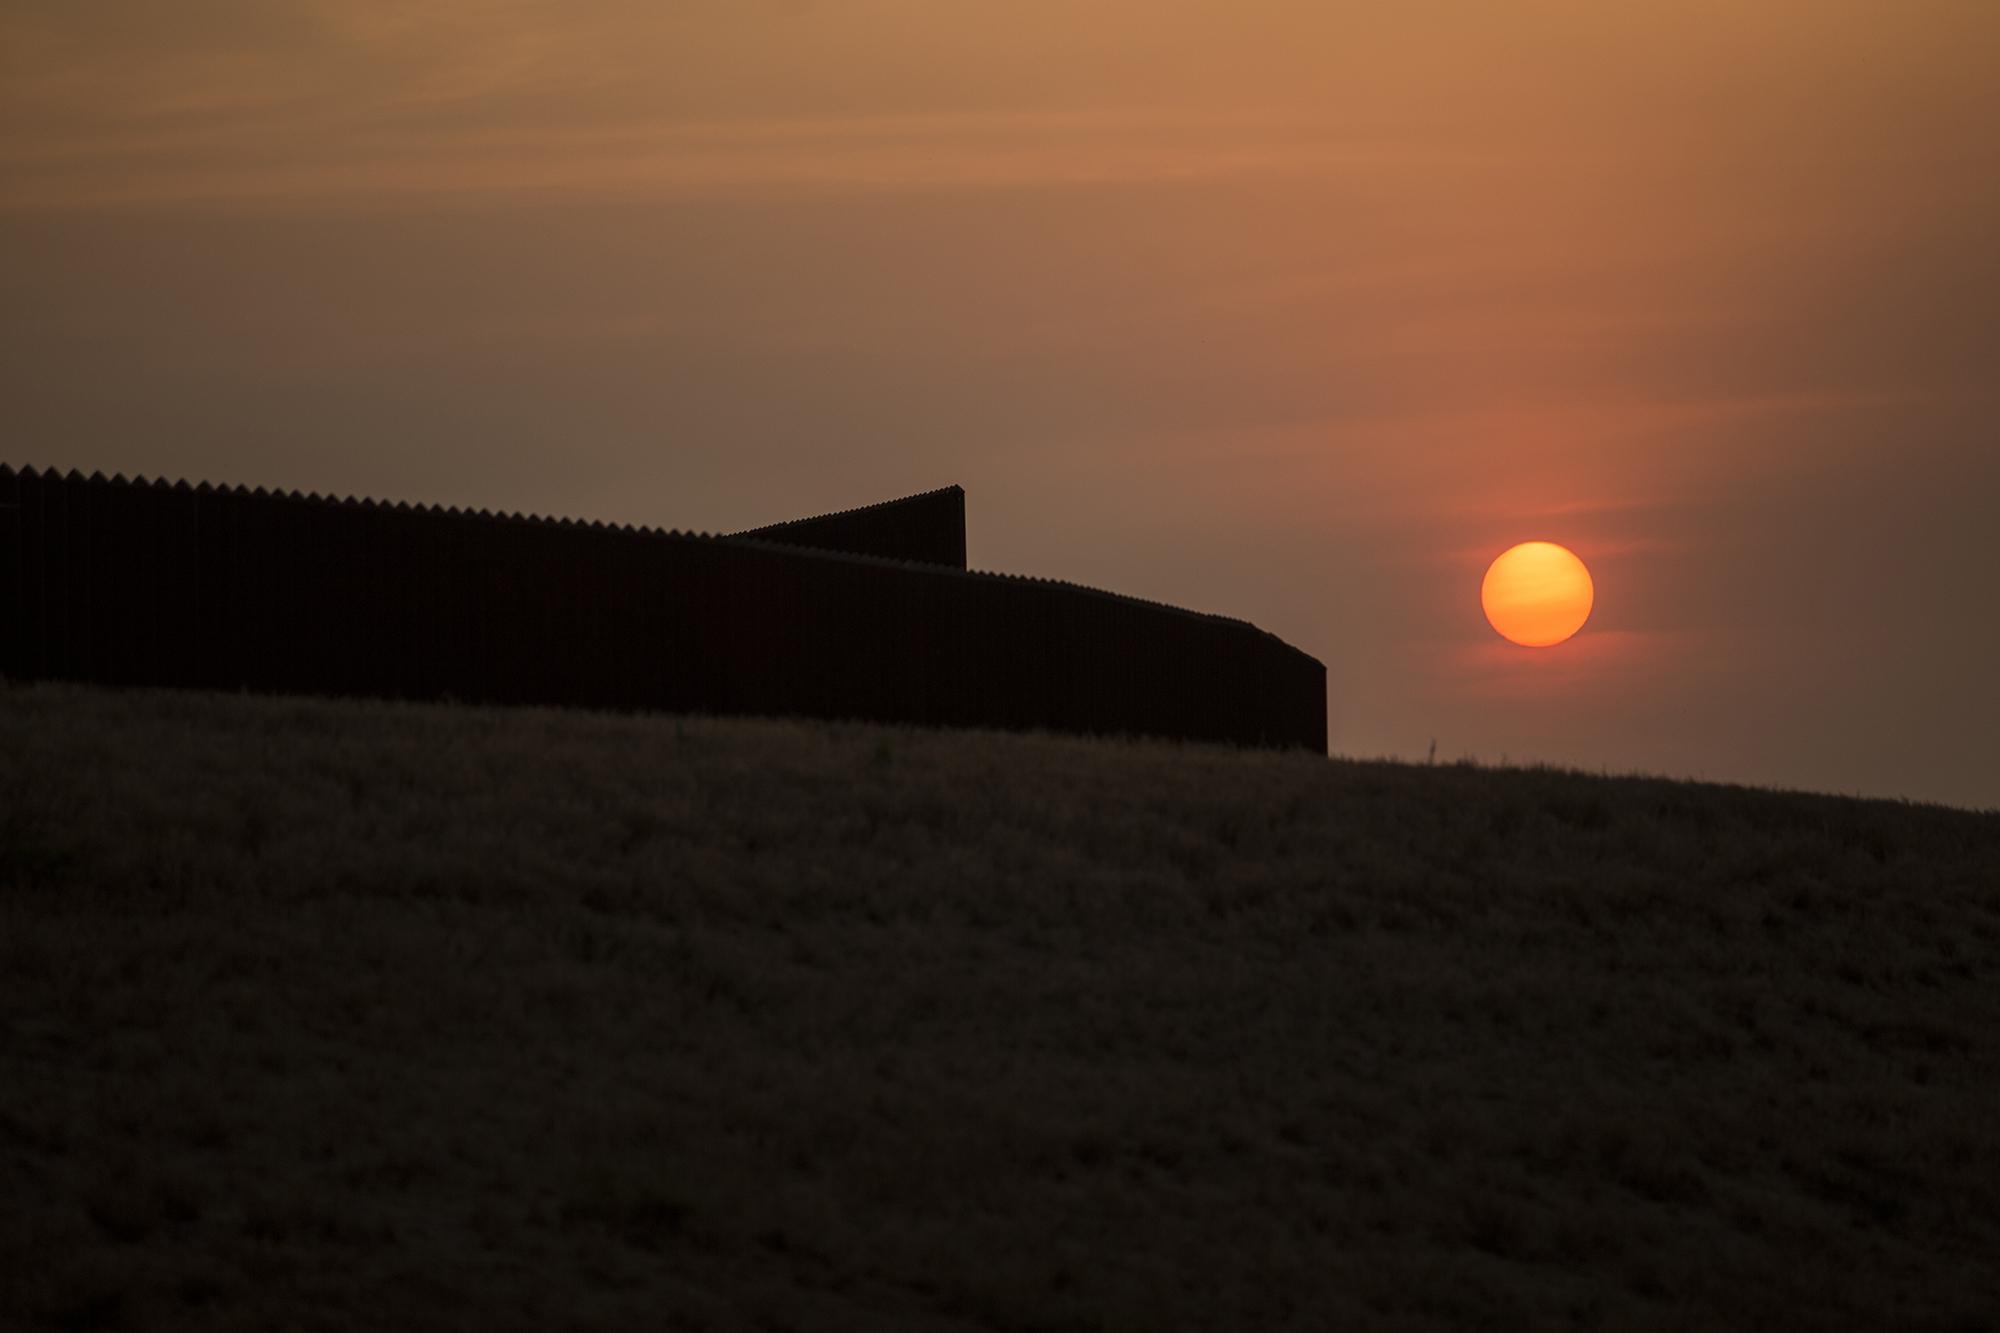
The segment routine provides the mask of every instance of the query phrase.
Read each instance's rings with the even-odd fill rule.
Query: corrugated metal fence
[[[758,542],[506,515],[0,468],[0,675],[19,679],[646,710],[858,718],[923,724],[1139,734],[1321,749],[1326,745],[1324,668],[1318,661],[1250,625],[1066,585]]]

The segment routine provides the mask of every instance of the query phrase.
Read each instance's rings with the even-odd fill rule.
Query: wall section
[[[931,725],[1030,728],[1326,749],[1325,672],[1320,662],[1249,624],[1064,584],[777,543],[363,501],[0,468],[0,675],[18,679],[617,709],[852,718]]]

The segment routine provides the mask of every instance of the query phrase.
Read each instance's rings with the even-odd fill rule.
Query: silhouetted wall
[[[781,523],[733,534],[762,541],[966,569],[965,506],[963,488],[955,486],[842,512]]]
[[[698,712],[846,717],[910,723],[1138,734],[1325,749],[1324,669],[1318,661],[1247,624],[1068,585],[730,538],[344,500],[0,468],[0,675],[103,683]]]

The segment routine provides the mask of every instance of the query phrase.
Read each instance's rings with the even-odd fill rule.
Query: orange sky
[[[699,0],[597,4],[30,0],[0,10],[0,387],[10,459],[727,529],[961,481],[969,490],[973,560],[1248,617],[1325,660],[1337,752],[1560,762],[1999,805],[2000,408],[2000,9],[1988,0],[1309,4],[1254,1]],[[1577,640],[1539,654],[1500,642],[1479,612],[1479,577],[1500,549],[1536,537],[1571,545],[1597,578],[1597,611]]]

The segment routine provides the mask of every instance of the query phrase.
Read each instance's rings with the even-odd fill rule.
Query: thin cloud
[[[1097,112],[879,117],[861,120],[630,124],[515,130],[493,128],[404,132],[334,126],[287,131],[220,126],[34,141],[0,152],[0,207],[14,211],[162,203],[435,197],[567,192],[625,195],[752,188],[841,189],[996,189],[1362,175],[1407,169],[1423,159],[1422,150],[1401,144],[1346,140],[1238,116],[1205,121],[1117,109]]]

